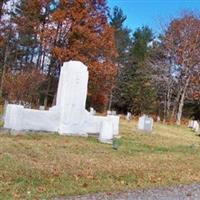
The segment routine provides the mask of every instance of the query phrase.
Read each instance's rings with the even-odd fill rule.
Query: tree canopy
[[[138,27],[135,31],[125,26],[126,17],[121,8],[116,7],[110,12],[105,0],[78,0],[74,1],[58,0],[21,0],[17,1],[3,0],[0,4],[0,46],[1,92],[2,98],[12,102],[27,103],[35,107],[43,104],[47,107],[55,103],[58,79],[63,62],[71,60],[79,60],[88,66],[90,75],[87,106],[92,106],[99,110],[114,109],[121,113],[132,112],[135,116],[143,113],[161,116],[164,121],[175,120],[179,126],[182,116],[199,118],[200,96],[200,19],[197,15],[189,13],[173,18],[158,37],[149,26]],[[8,2],[12,6],[5,6]]]

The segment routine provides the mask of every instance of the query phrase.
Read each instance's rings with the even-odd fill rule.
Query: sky
[[[170,20],[171,19],[177,16],[180,16],[183,11],[192,10],[190,11],[199,12],[200,15],[200,0],[107,0],[109,6],[112,11],[113,6],[117,6],[121,8],[127,17],[125,24],[127,26],[133,30],[133,32],[136,28],[141,27],[144,25],[148,25],[151,29],[152,28],[155,34],[159,34],[162,30],[162,26],[165,26]]]

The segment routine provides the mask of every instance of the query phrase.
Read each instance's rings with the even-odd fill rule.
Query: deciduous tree
[[[51,52],[50,61],[51,59],[51,73],[55,70],[59,71],[59,68],[63,62],[71,60],[79,60],[88,65],[90,74],[89,87],[89,94],[91,94],[91,100],[96,99],[96,95],[99,93],[103,93],[106,98],[112,86],[113,77],[116,75],[116,68],[112,60],[116,53],[115,50],[113,30],[109,25],[107,21],[107,9],[106,2],[101,0],[95,1],[87,0],[67,1],[61,0],[57,8],[51,15],[49,19],[49,26],[44,31],[44,44]]]
[[[190,87],[192,78],[195,74],[199,72],[200,68],[200,39],[200,20],[197,16],[190,14],[186,14],[181,18],[172,20],[165,34],[164,40],[164,44],[166,51],[167,58],[171,60],[171,64],[176,70],[176,75],[178,88],[174,104],[174,111],[176,111],[176,121],[179,126],[181,122],[182,113],[185,100],[188,89]]]

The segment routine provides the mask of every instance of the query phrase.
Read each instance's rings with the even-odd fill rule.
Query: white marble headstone
[[[192,128],[193,126],[194,121],[193,120],[189,120],[188,125],[189,128]]]
[[[119,120],[115,118],[104,117],[100,116],[94,116],[89,113],[85,108],[86,100],[87,96],[88,74],[87,66],[82,63],[78,61],[70,61],[64,63],[61,69],[56,100],[56,105],[52,107],[48,110],[41,110],[27,109],[20,105],[8,104],[6,111],[4,127],[14,130],[23,130],[46,131],[57,132],[63,135],[87,135],[90,133],[100,133],[100,140],[103,141],[109,140],[113,138],[115,134],[119,134],[118,133]],[[107,132],[106,127],[109,127]]]
[[[195,132],[199,132],[199,124],[197,120],[195,120],[194,119],[192,128]]]
[[[160,122],[161,121],[160,116],[157,116],[157,122]]]
[[[145,115],[144,115],[140,117],[138,123],[138,129],[142,131],[148,132],[152,132],[153,128],[153,118],[149,117]]]
[[[114,110],[112,110],[111,113],[111,115],[115,115],[113,116],[117,115],[117,112]]]
[[[129,112],[127,112],[126,119],[128,121],[132,120],[131,119],[131,113]]]
[[[113,113],[109,110],[107,110],[107,115],[111,115]]]
[[[95,115],[96,113],[95,109],[92,107],[90,107],[90,113],[91,115]]]

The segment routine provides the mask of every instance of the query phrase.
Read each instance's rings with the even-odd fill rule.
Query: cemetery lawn
[[[137,188],[142,188],[162,186],[166,186],[183,183],[185,184],[189,183],[200,182],[200,137],[186,127],[169,126],[160,124],[155,124],[153,135],[138,134],[135,122],[128,122],[121,120],[121,132],[120,146],[118,150],[113,150],[111,145],[102,144],[97,141],[95,137],[83,138],[85,137],[76,137],[60,136],[56,134],[34,134],[14,136],[4,134],[0,135],[0,199],[46,199],[65,196],[108,191],[106,192],[133,190]]]

